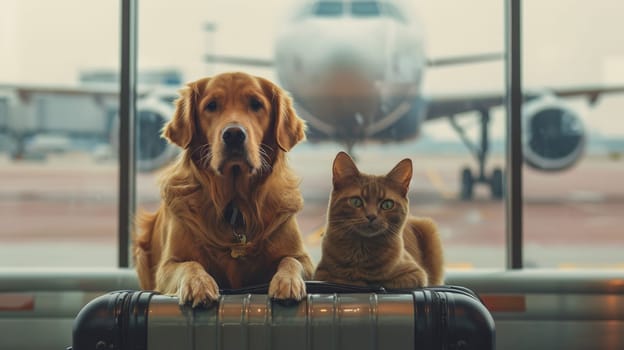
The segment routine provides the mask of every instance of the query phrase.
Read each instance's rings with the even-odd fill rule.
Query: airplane
[[[422,89],[422,83],[427,69],[505,59],[502,53],[488,53],[431,59],[426,56],[424,31],[421,23],[405,0],[308,0],[297,4],[276,39],[273,59],[265,59],[206,54],[205,62],[276,69],[278,83],[293,96],[296,111],[308,123],[307,138],[310,142],[334,141],[343,144],[352,155],[355,145],[369,141],[384,142],[400,142],[417,138],[424,122],[446,118],[476,160],[477,171],[466,167],[461,170],[461,199],[472,199],[475,185],[484,184],[490,188],[491,196],[496,199],[502,198],[504,189],[503,169],[496,168],[487,175],[485,168],[489,153],[489,126],[491,109],[502,105],[505,97],[503,92],[436,95],[426,95]],[[586,97],[593,105],[602,94],[624,92],[624,86],[584,86],[525,91],[525,102],[523,106],[524,140],[523,154],[526,164],[541,171],[554,172],[570,168],[582,157],[587,139],[587,134],[579,114],[563,100],[568,97]],[[116,151],[118,119],[105,101],[118,92],[105,90],[96,85],[91,88],[60,88],[0,86],[0,134],[16,135],[22,145],[27,137],[48,131],[44,125],[53,125],[53,132],[73,133],[77,123],[59,128],[57,122],[42,122],[46,117],[32,112],[32,101],[41,95],[90,95],[97,104],[105,106],[102,120],[92,122],[92,130],[84,126],[77,129],[78,136],[90,136],[109,142]],[[174,114],[172,101],[176,99],[179,79],[173,84],[165,73],[166,83],[156,88],[142,89],[137,102],[137,168],[141,171],[156,170],[173,159],[179,150],[159,137],[160,128]],[[477,143],[470,139],[457,118],[467,112],[478,112],[480,133]],[[103,78],[96,73],[87,80],[97,82]],[[3,114],[3,104],[16,113]],[[29,111],[30,118],[23,117]]]
[[[505,96],[502,92],[428,96],[421,91],[426,69],[432,68],[505,59],[503,54],[489,53],[432,59],[427,58],[424,45],[425,41],[422,25],[406,1],[392,0],[315,0],[301,2],[276,38],[273,59],[267,59],[206,54],[205,61],[213,63],[274,68],[281,86],[292,94],[297,112],[308,124],[307,138],[309,142],[334,141],[342,143],[351,155],[355,145],[369,141],[386,142],[399,142],[417,138],[423,122],[446,117],[479,164],[476,173],[467,168],[461,170],[461,199],[472,199],[475,184],[481,183],[489,186],[493,198],[502,199],[504,189],[503,171],[498,167],[487,176],[485,169],[489,148],[489,132],[490,110],[504,103]],[[568,169],[582,157],[586,142],[586,132],[579,114],[561,99],[567,97],[586,96],[591,104],[595,104],[600,94],[624,92],[624,87],[595,87],[544,89],[525,92],[525,102],[523,106],[524,144],[523,151],[526,164],[538,170],[553,172]],[[479,112],[480,140],[474,142],[467,137],[465,130],[457,121],[457,115],[473,111]]]
[[[86,70],[81,72],[78,84],[68,85],[12,84],[0,83],[0,151],[5,150],[12,159],[44,159],[50,153],[60,153],[78,149],[88,151],[101,158],[107,158],[118,152],[119,124],[118,112],[119,96],[119,72],[114,69],[103,68]],[[173,113],[172,106],[178,94],[178,89],[182,82],[182,74],[178,69],[167,67],[142,68],[138,73],[137,100],[137,169],[141,171],[152,171],[171,161],[179,152],[157,136],[160,130]]]

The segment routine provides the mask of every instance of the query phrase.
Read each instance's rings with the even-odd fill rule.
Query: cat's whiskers
[[[342,218],[338,218],[334,219],[331,219],[327,222],[335,229],[342,229],[340,230],[353,228],[354,226],[361,225],[364,221],[360,219],[352,218],[351,219],[347,218],[348,219]]]

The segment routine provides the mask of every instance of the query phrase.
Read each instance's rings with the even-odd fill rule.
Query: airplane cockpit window
[[[342,2],[328,1],[321,1],[316,4],[313,14],[319,17],[335,17],[343,15],[344,7]]]
[[[349,12],[351,16],[358,18],[375,17],[388,17],[401,22],[406,22],[406,18],[402,12],[391,2],[367,1],[354,1],[349,4],[350,10]]]
[[[355,17],[377,17],[381,15],[381,4],[375,1],[365,1],[359,2],[353,2],[350,4],[351,10],[351,14]]]

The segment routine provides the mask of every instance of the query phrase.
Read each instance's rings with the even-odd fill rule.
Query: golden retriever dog
[[[303,202],[299,189],[299,180],[288,166],[285,153],[305,138],[305,123],[295,114],[290,97],[280,88],[268,80],[243,73],[225,73],[190,83],[181,91],[173,118],[163,127],[163,137],[184,149],[178,160],[163,171],[160,178],[161,204],[155,213],[138,214],[137,224],[140,231],[135,238],[134,257],[141,288],[178,296],[181,304],[198,305],[218,300],[220,288],[237,288],[269,282],[268,294],[273,298],[301,300],[306,294],[304,280],[312,278],[313,264],[304,247],[295,214],[302,209]]]

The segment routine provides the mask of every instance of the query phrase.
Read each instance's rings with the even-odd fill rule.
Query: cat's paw
[[[427,275],[425,271],[418,269],[420,270],[411,271],[398,276],[390,280],[383,284],[386,288],[409,289],[413,289],[425,287],[428,285],[427,280]]]

